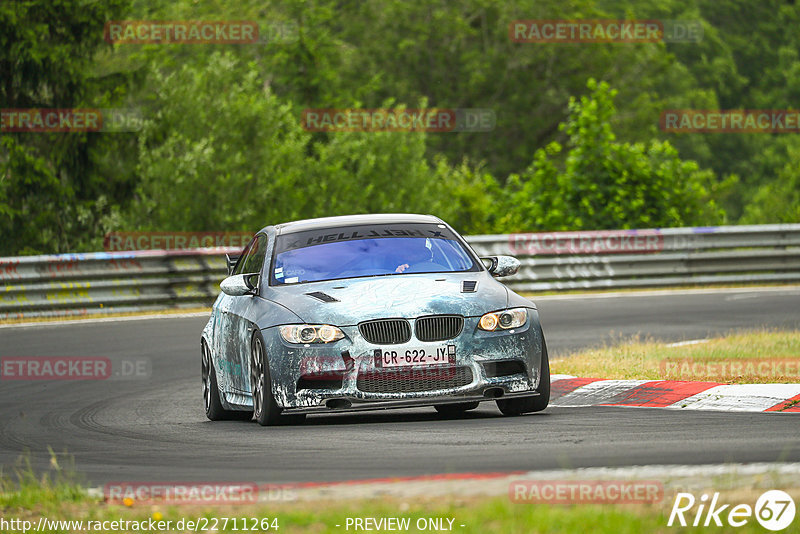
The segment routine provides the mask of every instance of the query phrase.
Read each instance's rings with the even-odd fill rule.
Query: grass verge
[[[350,501],[322,501],[245,505],[222,507],[209,506],[111,505],[85,497],[59,500],[59,492],[52,493],[46,488],[35,489],[29,485],[21,490],[23,497],[12,502],[0,495],[0,509],[5,520],[18,519],[36,525],[42,515],[48,519],[48,532],[62,533],[86,531],[89,520],[97,525],[91,530],[106,532],[188,532],[205,529],[196,527],[187,528],[189,520],[208,527],[205,531],[220,532],[338,533],[365,531],[353,527],[354,518],[393,519],[407,520],[408,528],[394,531],[420,532],[445,531],[467,534],[504,533],[570,533],[574,532],[611,533],[691,532],[706,531],[701,527],[684,529],[667,526],[674,496],[669,494],[662,503],[645,505],[551,504],[514,503],[506,496],[459,498],[455,496],[441,497],[433,502],[429,499],[388,497]],[[721,492],[720,501],[755,504],[760,492],[738,492]],[[742,533],[765,532],[755,519],[751,518],[745,526],[735,530]],[[167,529],[153,530],[146,527],[150,520],[163,523]],[[52,522],[59,521],[82,521],[82,525],[60,526]],[[126,521],[133,522],[118,528],[107,522]],[[796,501],[800,495],[796,490],[788,490]],[[374,531],[391,531],[372,527]],[[23,507],[16,506],[23,502],[28,503]]]
[[[85,320],[114,318],[164,316],[198,313],[211,313],[211,307],[188,307],[186,308],[174,308],[152,309],[139,311],[119,312],[114,312],[112,307],[107,312],[78,315],[60,315],[45,317],[32,317],[6,318],[0,319],[0,325],[8,325],[34,323],[46,323],[72,321],[77,322]]]
[[[584,377],[596,377],[612,379],[678,380],[709,381],[731,383],[800,383],[800,331],[759,330],[755,331],[739,332],[694,344],[673,346],[659,342],[635,338],[626,342],[584,351],[553,359],[551,363],[551,373],[556,374],[566,374]]]
[[[720,505],[744,504],[752,508],[766,490],[780,489],[800,503],[800,487],[791,469],[781,472],[767,468],[758,473],[736,473],[735,465],[730,472],[711,475],[688,472],[681,475],[651,474],[648,481],[664,486],[660,498],[646,504],[575,504],[562,497],[555,503],[512,502],[508,492],[515,478],[509,478],[490,488],[478,480],[470,486],[459,485],[443,494],[435,484],[421,487],[419,482],[405,488],[410,494],[381,495],[375,487],[365,486],[354,499],[348,485],[328,487],[326,496],[304,495],[302,489],[277,492],[269,501],[245,504],[195,504],[179,505],[160,502],[130,502],[126,505],[111,503],[90,494],[77,476],[69,455],[50,452],[50,466],[46,473],[36,476],[28,459],[24,456],[9,470],[0,470],[0,532],[46,532],[57,533],[102,532],[114,533],[133,532],[266,532],[319,534],[361,532],[450,532],[464,534],[495,532],[506,534],[593,532],[598,533],[661,533],[706,531],[707,527],[692,528],[670,527],[668,523],[678,492],[689,492],[697,498],[716,494]],[[745,525],[734,530],[742,533],[765,532],[752,515]],[[393,519],[405,528],[379,528],[374,522],[368,529],[367,518],[377,521]],[[701,509],[695,506],[684,513],[689,525]],[[562,480],[580,481],[581,473],[573,473]],[[637,479],[611,476],[608,480],[633,482]],[[721,532],[732,531],[728,524],[712,528]],[[585,483],[591,485],[598,482],[593,475]],[[354,528],[356,519],[362,520],[362,528]],[[478,487],[490,496],[473,493]],[[376,497],[363,498],[367,489]],[[700,513],[701,526],[706,516]]]

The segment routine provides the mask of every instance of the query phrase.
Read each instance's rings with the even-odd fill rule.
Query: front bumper
[[[274,398],[287,414],[356,411],[490,400],[534,395],[540,379],[542,338],[536,310],[530,309],[527,324],[514,330],[495,332],[485,332],[477,328],[478,318],[465,318],[462,332],[455,338],[440,342],[420,342],[413,336],[407,343],[392,345],[378,345],[366,342],[356,326],[340,327],[347,337],[331,344],[294,345],[284,342],[276,327],[262,330],[267,350]],[[399,369],[382,369],[376,365],[375,349],[403,351],[423,348],[430,353],[444,346],[455,347],[455,355],[448,364],[439,366],[412,366]]]
[[[351,412],[403,408],[407,408],[468,402],[477,402],[518,397],[538,396],[538,393],[526,390],[517,392],[505,393],[501,396],[497,397],[481,395],[475,395],[459,396],[447,395],[436,397],[411,397],[393,400],[355,399],[344,397],[334,397],[327,400],[345,400],[348,404],[338,404],[331,406],[325,404],[321,405],[284,408],[282,413],[289,415],[294,414],[346,412]]]

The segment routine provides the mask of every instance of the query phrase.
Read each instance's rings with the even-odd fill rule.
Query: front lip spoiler
[[[299,414],[325,413],[330,414],[400,408],[406,408],[470,402],[492,401],[513,398],[538,396],[539,392],[531,391],[523,391],[519,392],[507,393],[497,398],[479,395],[432,397],[395,399],[389,400],[366,400],[346,395],[330,397],[324,401],[339,399],[348,401],[352,404],[346,408],[329,408],[324,404],[316,406],[289,408],[284,408],[281,413],[286,415]]]

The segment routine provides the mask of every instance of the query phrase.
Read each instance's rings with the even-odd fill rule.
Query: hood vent
[[[472,293],[476,292],[477,284],[479,282],[475,281],[465,280],[466,281],[462,281],[462,285],[461,292],[464,293]]]
[[[337,299],[323,292],[318,291],[314,292],[306,293],[306,295],[316,299],[320,301],[328,303],[335,302],[339,302]]]

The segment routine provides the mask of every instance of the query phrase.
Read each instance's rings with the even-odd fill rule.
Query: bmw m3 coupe
[[[377,214],[321,218],[268,226],[258,232],[238,257],[228,257],[229,270],[201,338],[202,380],[205,411],[210,420],[226,419],[248,411],[261,426],[301,420],[307,414],[424,406],[431,406],[443,414],[457,414],[477,407],[481,401],[494,401],[505,416],[545,410],[549,402],[550,378],[547,350],[536,306],[495,279],[515,274],[521,265],[513,256],[479,257],[457,231],[435,216],[409,214]]]

